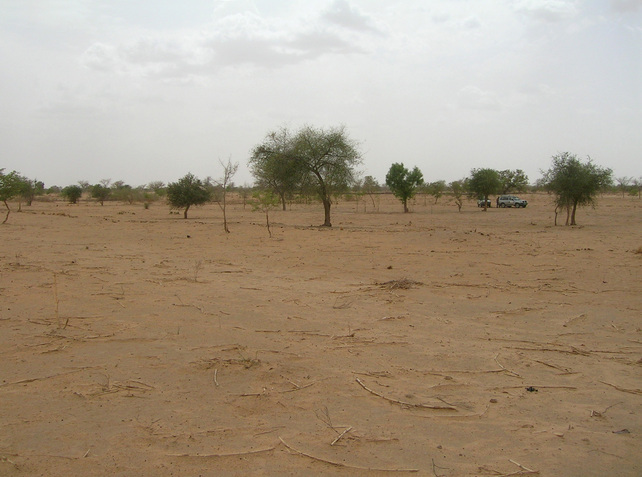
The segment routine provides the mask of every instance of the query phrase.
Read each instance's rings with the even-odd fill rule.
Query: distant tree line
[[[239,164],[219,161],[224,171],[219,179],[206,178],[202,180],[189,173],[177,181],[166,184],[160,181],[151,182],[145,186],[133,187],[122,182],[105,179],[93,185],[86,181],[60,188],[56,186],[46,189],[41,181],[26,178],[14,171],[6,173],[0,168],[0,199],[7,210],[3,223],[7,222],[11,211],[7,201],[18,200],[20,209],[23,202],[29,206],[38,195],[57,193],[74,205],[85,195],[103,205],[106,201],[143,202],[146,208],[155,200],[165,200],[171,209],[182,210],[185,219],[191,207],[213,202],[219,205],[223,213],[225,231],[229,232],[226,213],[227,193],[236,191],[245,205],[250,202],[254,209],[265,212],[269,233],[269,211],[277,206],[287,211],[287,203],[317,199],[323,204],[324,216],[322,226],[331,227],[331,209],[341,196],[348,200],[363,201],[364,212],[369,206],[376,211],[379,207],[379,194],[390,191],[401,203],[405,214],[409,212],[409,202],[417,193],[433,197],[435,205],[447,193],[461,212],[465,197],[480,200],[486,210],[490,196],[520,193],[529,190],[545,190],[553,196],[556,224],[558,214],[566,211],[566,225],[575,225],[578,206],[595,205],[599,193],[610,191],[641,198],[642,192],[642,178],[618,177],[613,183],[612,170],[595,165],[589,157],[585,163],[569,152],[553,155],[551,168],[542,172],[542,178],[531,186],[523,170],[497,170],[489,168],[472,169],[469,176],[449,183],[445,181],[424,182],[424,175],[418,167],[407,168],[400,162],[392,164],[385,178],[385,184],[379,184],[373,176],[360,177],[357,168],[362,162],[359,144],[350,138],[345,127],[323,128],[305,126],[295,131],[285,127],[269,132],[262,141],[251,150],[248,164],[255,181],[254,186],[236,187],[232,181]]]

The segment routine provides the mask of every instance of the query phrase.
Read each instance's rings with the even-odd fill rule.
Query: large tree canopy
[[[576,225],[575,215],[577,206],[594,205],[598,193],[612,184],[612,169],[602,168],[594,164],[589,157],[586,163],[582,163],[576,155],[566,152],[554,155],[552,165],[548,171],[544,172],[542,181],[546,189],[550,191],[555,195],[556,216],[557,219],[557,211],[565,209],[567,213],[566,225]]]
[[[486,212],[489,194],[495,194],[501,190],[502,183],[500,173],[494,169],[485,168],[481,169],[475,169],[471,170],[471,177],[467,180],[467,185],[470,195],[478,199],[484,199],[484,210]]]
[[[525,192],[528,185],[528,177],[521,168],[514,170],[503,170],[499,172],[501,183],[501,193],[504,194],[520,192]]]
[[[386,184],[394,195],[403,203],[404,214],[408,212],[407,201],[415,195],[417,188],[423,184],[423,175],[416,165],[412,171],[406,169],[402,163],[393,163],[386,176]]]
[[[269,133],[263,142],[252,150],[252,155],[249,161],[250,170],[257,181],[257,186],[263,189],[271,190],[279,197],[283,210],[286,210],[286,198],[290,196],[300,187],[301,175],[297,167],[296,157],[291,152],[293,139],[291,134],[285,127],[280,130]]]
[[[201,205],[209,201],[211,197],[211,192],[205,183],[190,173],[176,182],[168,184],[167,191],[167,199],[171,209],[184,209],[184,218],[187,219],[187,215],[189,208],[193,205]]]
[[[312,189],[320,199],[324,207],[324,226],[331,226],[331,196],[346,190],[355,180],[356,166],[362,162],[357,143],[349,138],[344,127],[326,129],[305,126],[295,133],[290,132],[286,127],[278,131],[269,133],[263,143],[254,148],[250,164],[251,169],[260,184],[267,186],[280,196],[284,204],[285,194],[304,187]]]

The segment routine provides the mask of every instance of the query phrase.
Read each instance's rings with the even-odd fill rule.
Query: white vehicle
[[[525,208],[529,202],[516,196],[510,195],[500,195],[497,200],[497,206],[501,208],[511,207],[520,208]]]

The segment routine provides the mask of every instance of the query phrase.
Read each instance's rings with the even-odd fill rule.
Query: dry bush
[[[376,284],[382,288],[391,290],[396,289],[409,289],[414,288],[417,286],[423,285],[424,283],[404,278],[397,280],[392,280],[385,282]]]

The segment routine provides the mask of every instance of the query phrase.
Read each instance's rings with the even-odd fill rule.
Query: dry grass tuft
[[[396,289],[409,289],[414,288],[421,285],[424,283],[404,278],[397,280],[391,280],[386,282],[380,283],[376,283],[379,287],[391,290]]]
[[[642,254],[642,246],[641,246],[637,248],[634,252],[636,254]]]

